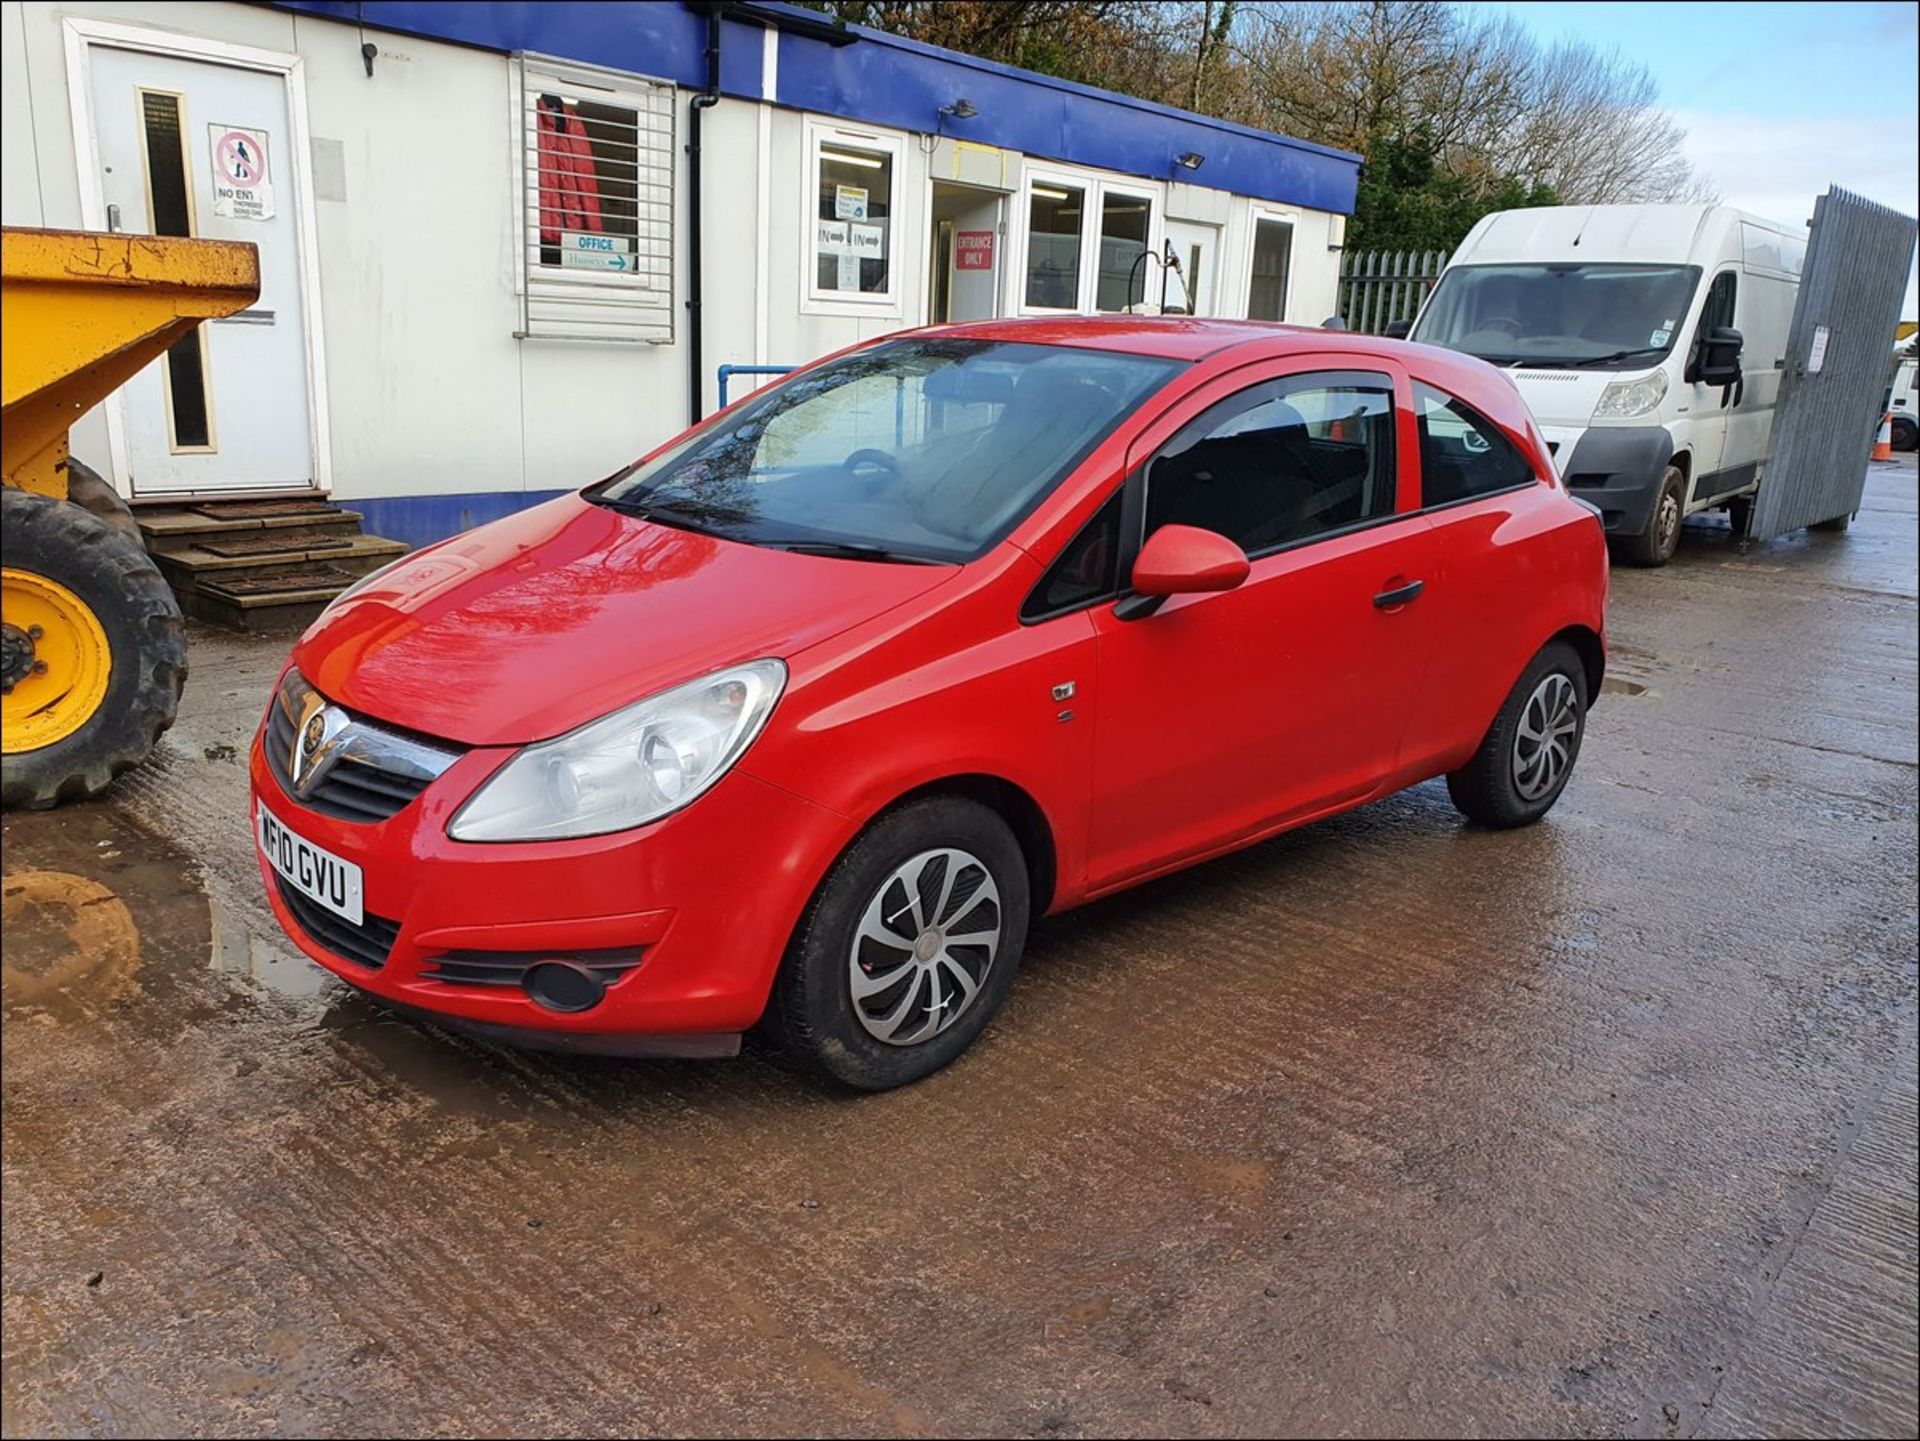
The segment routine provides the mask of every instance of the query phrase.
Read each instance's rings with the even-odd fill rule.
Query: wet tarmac
[[[969,1058],[908,1092],[856,1099],[797,1079],[754,1052],[733,1063],[637,1063],[518,1055],[390,1019],[306,963],[277,935],[257,891],[240,757],[285,645],[198,631],[186,709],[159,757],[100,804],[4,820],[4,1426],[7,1435],[462,1434],[1913,1434],[1916,1430],[1916,495],[1912,458],[1877,469],[1852,533],[1793,537],[1741,556],[1712,525],[1692,529],[1672,568],[1615,573],[1613,673],[1570,791],[1546,824],[1514,835],[1463,830],[1437,784],[1044,924],[1007,1010]]]

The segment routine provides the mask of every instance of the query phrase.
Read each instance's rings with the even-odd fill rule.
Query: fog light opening
[[[575,1013],[588,1010],[599,1004],[606,992],[606,983],[586,967],[572,961],[546,960],[529,967],[522,980],[523,989],[534,1002],[554,1012]]]

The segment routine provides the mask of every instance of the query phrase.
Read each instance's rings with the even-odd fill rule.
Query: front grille
[[[294,787],[289,768],[296,722],[278,695],[269,707],[264,743],[268,764],[288,796],[301,805],[332,818],[366,825],[390,819],[424,791],[436,776],[384,766],[352,751],[339,755],[314,787],[303,796]],[[426,758],[443,770],[458,757],[458,752],[379,732],[389,740],[385,750],[401,749]],[[377,730],[359,723],[370,735]]]
[[[401,927],[399,923],[364,912],[362,921],[358,926],[326,909],[294,888],[283,877],[275,876],[279,896],[309,939],[331,953],[361,966],[377,970],[386,963]]]
[[[521,987],[527,970],[541,961],[569,960],[587,968],[610,986],[641,964],[642,952],[639,948],[578,951],[559,950],[514,952],[465,950],[452,952],[432,959],[422,975],[448,984],[495,988]]]

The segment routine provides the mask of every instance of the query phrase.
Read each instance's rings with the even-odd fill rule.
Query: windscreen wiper
[[[795,540],[791,541],[759,541],[751,542],[787,552],[828,557],[901,564],[940,565],[950,563],[929,557],[905,553],[874,544],[856,542]]]
[[[697,534],[727,538],[726,533],[699,517],[667,507],[650,504],[641,498],[613,497],[603,494],[586,497],[593,503],[648,522]]]
[[[1541,368],[1582,368],[1621,361],[1637,355],[1662,353],[1663,347],[1643,346],[1618,351],[1597,356],[1558,362],[1540,362]]]

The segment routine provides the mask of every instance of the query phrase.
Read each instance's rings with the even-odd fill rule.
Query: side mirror
[[[1162,526],[1149,537],[1136,560],[1131,577],[1132,594],[1119,601],[1114,613],[1122,621],[1151,615],[1171,595],[1228,591],[1244,583],[1250,572],[1250,562],[1239,546],[1221,534],[1196,527],[1171,524]]]
[[[1383,333],[1386,338],[1398,340],[1405,340],[1409,335],[1414,322],[1410,319],[1399,319],[1388,322]]]
[[[1736,384],[1742,379],[1743,334],[1734,327],[1712,327],[1703,344],[1696,377],[1699,382],[1711,386],[1724,386]]]

